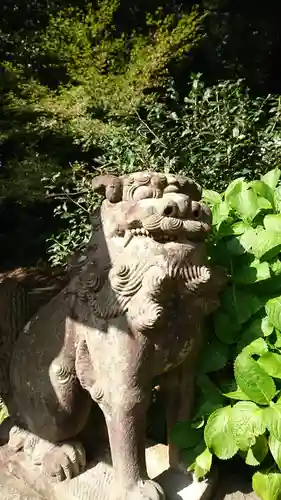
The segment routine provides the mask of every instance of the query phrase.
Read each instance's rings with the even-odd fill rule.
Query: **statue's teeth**
[[[135,231],[136,234],[138,235],[142,234],[142,229],[140,228],[136,228]]]
[[[133,232],[132,230],[128,230],[125,232],[124,239],[124,249],[127,246],[133,237],[134,235],[133,236]]]

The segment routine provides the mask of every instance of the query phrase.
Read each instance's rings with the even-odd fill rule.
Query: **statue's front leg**
[[[145,446],[146,418],[150,397],[150,379],[149,368],[150,362],[147,353],[145,357],[139,346],[138,341],[129,334],[119,331],[112,339],[110,332],[106,334],[108,341],[104,342],[102,350],[104,350],[104,366],[100,365],[96,372],[98,376],[90,391],[93,399],[98,403],[104,414],[107,426],[112,458],[114,475],[114,484],[112,488],[112,500],[158,500],[166,498],[160,486],[149,479],[147,473],[145,459]],[[92,349],[93,354],[98,352],[96,347]],[[103,359],[99,351],[97,359]]]
[[[148,479],[145,460],[145,444],[146,414],[148,407],[146,395],[142,394],[139,388],[134,389],[126,388],[126,390],[120,398],[120,404],[114,405],[111,410],[105,413],[109,436],[115,477],[114,498],[122,500],[127,498],[131,500],[150,499],[157,500],[164,497],[160,487]]]
[[[158,500],[165,497],[159,485],[148,479],[145,460],[145,443],[146,415],[148,407],[147,395],[142,394],[141,388],[123,387],[124,392],[120,394],[120,402],[113,406],[109,411],[105,411],[106,423],[107,423],[115,477],[114,498],[121,500],[138,500],[145,499]],[[121,389],[116,388],[117,391]]]

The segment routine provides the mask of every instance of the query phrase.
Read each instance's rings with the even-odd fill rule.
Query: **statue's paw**
[[[25,430],[15,425],[13,426],[12,426],[9,433],[9,437],[8,446],[14,451],[18,451],[25,450],[26,452],[26,448],[29,447],[29,442],[32,447],[31,442],[33,439],[34,441],[34,446],[36,440],[37,442],[39,438]]]
[[[15,451],[24,451],[27,457],[31,460],[32,464],[38,466],[48,475],[59,481],[72,478],[84,471],[86,463],[85,451],[83,446],[78,442],[70,442],[58,444],[54,444],[14,425],[10,431],[8,446]]]
[[[85,470],[86,462],[85,450],[81,444],[77,442],[62,443],[64,444],[53,445],[50,449],[43,453],[37,447],[40,447],[40,444],[37,445],[34,451],[34,462],[42,467],[45,473],[51,476],[58,481],[62,481],[66,479],[70,479],[78,475]]]
[[[165,500],[165,494],[162,488],[159,484],[154,481],[150,480],[144,480],[139,482],[135,489],[128,495],[128,500]]]

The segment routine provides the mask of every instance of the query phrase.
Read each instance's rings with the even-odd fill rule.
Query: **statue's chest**
[[[161,330],[157,343],[155,345],[155,353],[157,358],[161,357],[161,363],[164,371],[168,370],[180,364],[189,354],[193,349],[195,343],[200,342],[202,319],[199,309],[178,296],[177,301],[173,301],[168,309],[166,308]]]

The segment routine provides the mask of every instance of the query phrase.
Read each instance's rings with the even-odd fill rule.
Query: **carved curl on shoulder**
[[[101,175],[94,178],[92,182],[92,186],[93,190],[106,197],[108,201],[112,203],[116,203],[122,201],[122,192],[123,184],[121,178],[114,175]]]

